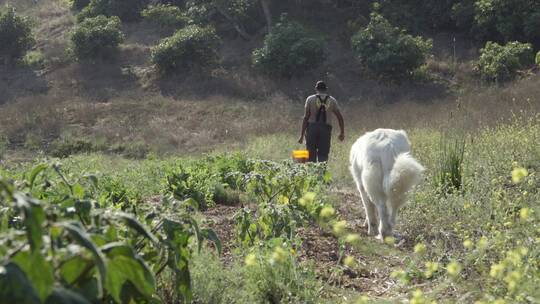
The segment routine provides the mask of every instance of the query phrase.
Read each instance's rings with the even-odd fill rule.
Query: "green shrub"
[[[118,46],[123,40],[123,35],[120,28],[120,19],[117,17],[111,17],[100,16],[92,18],[88,18],[81,22],[73,31],[71,36],[72,48],[74,55],[77,59],[89,59],[107,56],[117,50]]]
[[[536,55],[535,63],[540,67],[540,50]]]
[[[507,0],[503,1],[497,0],[477,0],[474,7],[475,17],[474,29],[483,39],[497,41],[511,41],[516,40],[533,42],[540,45],[540,31],[538,30],[540,26],[540,2],[533,0]]]
[[[188,19],[183,13],[179,7],[167,4],[159,4],[154,6],[150,6],[142,11],[142,16],[147,20],[158,25],[162,28],[177,28],[185,25],[188,23]]]
[[[288,77],[301,74],[309,70],[319,66],[325,61],[324,44],[324,40],[310,33],[299,23],[289,21],[282,17],[280,23],[276,24],[271,33],[265,37],[263,47],[253,51],[252,58],[253,65],[265,73],[271,75],[278,75]]]
[[[432,47],[431,40],[425,40],[420,37],[414,37],[403,32],[404,31],[392,26],[384,17],[376,13],[373,13],[369,24],[353,36],[351,40],[353,51],[358,60],[377,75],[393,78],[398,78],[409,75],[423,64]]]
[[[515,77],[517,70],[528,67],[533,64],[534,60],[533,50],[531,44],[526,43],[512,42],[505,45],[500,45],[494,42],[487,42],[484,48],[480,49],[480,57],[475,67],[478,71],[483,80],[496,82],[509,80]]]
[[[100,15],[111,16],[118,16],[122,21],[126,21],[128,22],[140,20],[141,16],[141,12],[148,4],[148,0],[92,0],[77,16],[78,21],[81,21],[87,18],[95,17]]]
[[[34,39],[32,35],[30,21],[25,17],[20,16],[16,13],[14,7],[8,6],[0,10],[0,59],[5,63],[22,58],[25,54],[35,43]]]
[[[90,4],[90,0],[72,0],[71,2],[71,6],[73,9],[80,10],[84,9],[86,6]]]
[[[97,147],[92,142],[87,139],[82,138],[64,137],[66,138],[57,139],[51,143],[51,148],[49,152],[52,156],[60,158],[64,158],[74,154],[94,152],[97,151]]]
[[[216,34],[214,29],[210,27],[203,28],[195,25],[192,25],[177,31],[173,36],[163,39],[152,51],[151,60],[161,72],[170,72],[177,71],[181,69],[189,70],[195,67],[200,67],[211,66],[217,63],[218,59],[218,55],[217,50],[220,43],[220,39]]]

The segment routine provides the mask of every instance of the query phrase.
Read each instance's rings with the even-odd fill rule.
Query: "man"
[[[323,81],[318,81],[315,86],[316,94],[308,97],[305,104],[305,113],[302,124],[301,135],[298,142],[302,144],[305,136],[306,142],[306,147],[309,152],[309,162],[324,162],[328,160],[328,156],[330,149],[332,125],[332,116],[335,115],[338,121],[340,129],[340,133],[338,137],[340,141],[344,141],[344,121],[335,98],[327,94],[328,89],[326,85]]]

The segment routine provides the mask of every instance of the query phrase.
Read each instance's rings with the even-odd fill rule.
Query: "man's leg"
[[[317,160],[317,154],[318,128],[316,128],[313,124],[309,124],[306,131],[306,148],[309,152],[309,157],[308,161],[311,162],[316,162]]]
[[[327,125],[323,125],[320,129],[319,139],[318,143],[318,161],[320,162],[324,162],[328,161],[328,157],[330,149],[331,141],[331,130],[332,130],[331,126]]]

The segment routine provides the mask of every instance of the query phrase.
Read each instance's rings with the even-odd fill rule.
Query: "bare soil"
[[[338,240],[331,232],[320,227],[315,223],[306,227],[299,228],[297,232],[303,244],[298,251],[298,260],[303,263],[312,265],[317,276],[323,281],[338,288],[367,294],[373,297],[388,296],[389,290],[397,286],[395,280],[390,277],[390,273],[403,265],[403,258],[406,254],[406,250],[380,243],[372,237],[367,236],[364,225],[364,217],[359,197],[355,192],[342,191],[334,193],[339,199],[334,203],[340,217],[348,222],[350,230],[362,236],[362,246],[355,248],[346,245],[341,252]],[[216,232],[222,243],[223,250],[221,258],[225,265],[231,265],[234,258],[233,250],[238,244],[235,238],[234,214],[238,210],[239,206],[228,206],[218,205],[203,212],[208,226]],[[353,256],[357,266],[349,267],[343,265],[343,259],[347,256]],[[401,250],[403,254],[389,254],[390,250]],[[379,253],[378,248],[384,248]]]

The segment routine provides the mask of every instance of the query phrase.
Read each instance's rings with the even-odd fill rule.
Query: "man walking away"
[[[309,162],[324,162],[328,160],[328,156],[330,149],[332,125],[332,116],[335,115],[338,121],[340,129],[340,133],[338,137],[340,141],[344,141],[344,121],[335,98],[327,94],[328,89],[326,85],[323,81],[318,81],[315,86],[316,94],[308,97],[305,104],[305,113],[302,124],[301,135],[298,142],[302,144],[305,136],[306,142],[306,147],[309,152]]]

